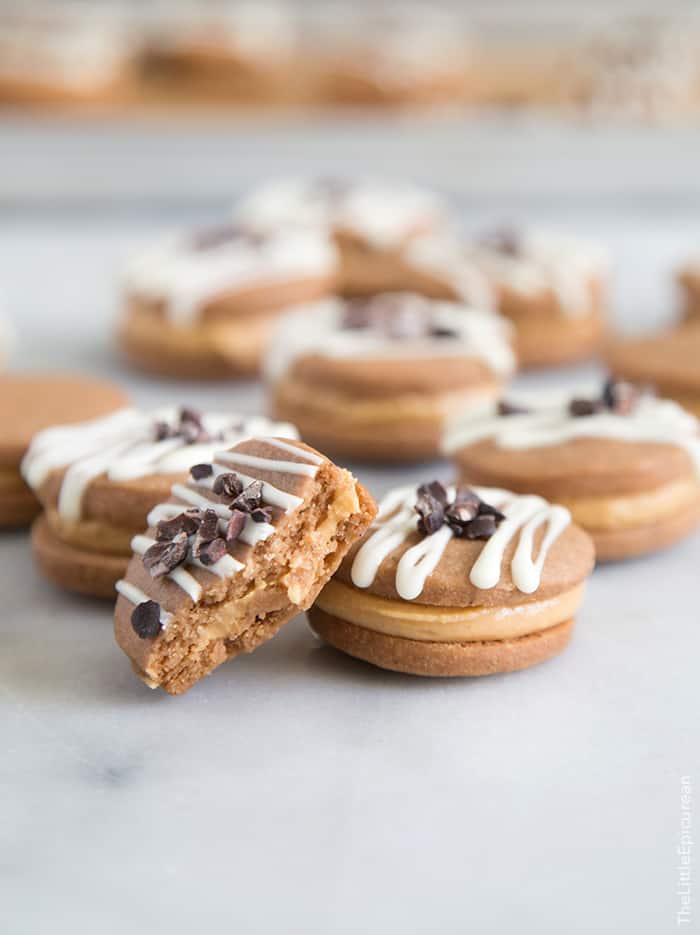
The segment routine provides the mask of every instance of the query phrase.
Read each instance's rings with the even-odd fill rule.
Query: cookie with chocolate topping
[[[683,539],[700,524],[700,440],[698,421],[674,402],[657,398],[649,391],[618,380],[608,380],[600,390],[556,397],[551,393],[530,397],[525,404],[499,406],[476,419],[469,413],[453,421],[445,434],[444,448],[452,457],[463,482],[503,486],[522,493],[533,492],[568,506],[575,520],[592,535],[599,559],[619,559],[655,551]]]
[[[467,405],[476,407],[500,395],[515,366],[507,323],[492,313],[475,310],[460,304],[433,301],[413,294],[387,293],[367,299],[331,300],[300,310],[283,320],[272,338],[265,365],[273,416],[295,422],[304,438],[324,449],[349,458],[388,462],[406,462],[437,457],[441,433],[450,413]]]
[[[300,611],[309,607],[354,542],[363,534],[377,512],[373,502],[352,475],[303,443],[268,437],[245,440],[227,450],[216,451],[209,475],[198,471],[187,482],[173,485],[170,498],[154,507],[148,516],[149,531],[132,539],[133,556],[124,579],[119,581],[115,620],[115,639],[131,660],[136,672],[152,687],[160,686],[172,694],[182,694],[224,661],[257,648]]]
[[[52,425],[76,423],[108,414],[127,404],[127,395],[115,385],[86,376],[58,374],[15,373],[0,376],[0,527],[27,527],[40,511],[40,502],[22,475],[20,465],[34,435]]]
[[[125,308],[118,335],[122,350],[134,364],[150,372],[174,376],[211,379],[256,374],[272,323],[287,307],[328,294],[336,282],[337,252],[328,235],[321,231],[296,228],[261,231],[240,223],[217,226],[173,239],[134,257],[124,275]]]
[[[216,450],[252,435],[267,433],[296,438],[296,431],[292,425],[273,422],[261,417],[248,417],[227,413],[202,413],[187,407],[147,412],[124,408],[107,417],[68,427],[55,427],[36,434],[22,463],[22,474],[40,501],[44,511],[32,529],[32,545],[35,562],[44,576],[65,589],[113,599],[115,582],[124,574],[131,553],[130,541],[142,528],[149,511],[167,496],[173,482],[185,480],[191,467],[195,477],[204,481],[212,470],[209,462]],[[194,534],[193,518],[184,518],[173,534]]]
[[[520,496],[501,489],[444,486],[434,481],[418,488],[408,487],[392,491],[381,501],[375,525],[351,550],[308,614],[312,628],[322,639],[339,650],[383,668],[422,676],[476,676],[525,668],[557,654],[567,645],[583,596],[584,584],[594,565],[594,551],[590,538],[571,522],[569,511],[533,495]]]

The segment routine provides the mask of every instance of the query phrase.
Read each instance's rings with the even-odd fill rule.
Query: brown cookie
[[[696,261],[688,264],[678,272],[677,280],[682,295],[684,316],[690,322],[700,322],[700,261]]]
[[[296,438],[294,427],[257,417],[245,417],[230,413],[200,413],[187,407],[150,412],[123,409],[107,417],[36,435],[22,465],[23,474],[41,502],[45,513],[36,523],[31,544],[37,564],[46,577],[66,589],[113,599],[115,582],[124,575],[131,553],[131,539],[147,525],[148,512],[168,497],[172,484],[186,482],[191,466],[212,460],[217,451],[258,433]]]
[[[376,511],[371,499],[350,474],[302,443],[257,437],[240,443],[227,452],[220,453],[208,473],[200,466],[187,485],[174,485],[171,498],[151,511],[149,533],[133,540],[134,553],[125,579],[119,582],[115,621],[115,637],[143,679],[152,686],[160,685],[171,694],[182,693],[228,658],[256,649],[297,613],[308,608],[354,542],[365,531]]]
[[[20,464],[33,436],[41,430],[54,425],[64,425],[101,416],[122,406],[128,401],[124,392],[114,385],[88,377],[56,374],[8,374],[0,376],[0,527],[27,526],[39,511],[39,503],[20,475]]]
[[[376,525],[350,550],[334,579],[326,586],[309,613],[312,628],[331,645],[381,667],[412,674],[442,676],[489,674],[523,668],[548,658],[566,646],[594,559],[592,540],[579,528],[570,524],[568,511],[536,498],[521,497],[497,489],[446,488],[434,481],[415,490],[406,488],[388,494],[380,506]]]
[[[463,482],[501,486],[523,493],[533,492],[567,506],[576,521],[593,537],[599,559],[625,558],[660,549],[688,535],[700,521],[700,440],[696,420],[674,403],[636,392],[630,385],[609,382],[600,397],[586,395],[556,403],[543,401],[523,411],[505,409],[472,421],[465,419],[461,426],[453,425],[445,440]]]
[[[276,417],[295,422],[304,438],[338,455],[372,461],[400,462],[434,458],[439,454],[440,437],[450,413],[467,405],[477,406],[499,395],[514,366],[505,323],[492,313],[476,311],[455,303],[441,303],[411,294],[397,293],[376,296],[367,300],[332,300],[296,313],[281,322],[272,339],[265,366],[270,386],[271,410]]]

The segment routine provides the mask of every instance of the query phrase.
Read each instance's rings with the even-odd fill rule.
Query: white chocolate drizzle
[[[450,331],[454,336],[391,337],[374,326],[360,328],[344,327],[346,304],[340,299],[328,299],[297,310],[285,316],[274,331],[269,344],[264,366],[266,378],[273,383],[281,379],[297,359],[305,355],[318,354],[328,358],[422,359],[460,357],[483,360],[492,371],[500,376],[509,376],[515,369],[515,359],[510,343],[511,325],[493,312],[456,303],[433,301],[415,294],[386,294],[386,298],[397,302],[399,313],[417,317],[424,316],[438,328]]]
[[[202,428],[213,437],[211,441],[188,444],[184,437],[178,436],[154,441],[156,423],[164,423],[172,429],[177,427],[179,410],[171,408],[151,412],[123,409],[106,417],[73,425],[50,428],[37,434],[22,462],[22,474],[29,486],[36,490],[42,485],[52,471],[66,467],[58,497],[58,512],[62,519],[75,522],[81,518],[83,497],[88,486],[94,479],[104,474],[108,480],[118,482],[154,475],[184,474],[195,464],[211,461],[216,451],[224,444],[233,445],[245,439],[264,433],[276,432],[290,438],[297,437],[296,429],[287,423],[274,423],[262,417],[244,417],[219,413],[202,414]]]
[[[538,589],[544,564],[550,548],[571,521],[570,512],[562,506],[552,505],[539,496],[521,496],[496,488],[473,487],[474,492],[484,501],[494,506],[506,515],[494,534],[485,542],[471,569],[465,571],[474,586],[482,590],[494,589],[501,577],[506,546],[519,534],[519,540],[509,568],[514,586],[523,593],[532,594]],[[372,532],[357,552],[351,570],[351,580],[358,588],[369,588],[373,582],[383,561],[416,530],[417,516],[414,507],[416,500],[416,487],[402,487],[392,492],[382,501]],[[397,593],[404,600],[414,600],[420,596],[430,575],[434,572],[454,534],[451,528],[446,524],[404,552],[397,565],[395,583]],[[537,554],[533,556],[533,541],[536,531],[545,523],[546,529]],[[455,488],[448,488],[448,499],[454,499]]]
[[[490,403],[476,415],[473,409],[451,420],[443,440],[443,450],[449,454],[474,443],[489,439],[500,448],[516,450],[553,446],[578,438],[612,439],[625,442],[669,444],[683,449],[688,453],[700,478],[700,424],[696,418],[672,400],[659,399],[650,395],[642,395],[629,413],[624,415],[607,410],[587,416],[572,416],[569,411],[569,401],[572,395],[569,391],[564,399],[554,399],[551,393],[523,394],[522,401],[525,406],[534,405],[534,409],[525,413],[501,416]],[[581,392],[582,398],[590,395]],[[519,403],[517,396],[512,402]]]

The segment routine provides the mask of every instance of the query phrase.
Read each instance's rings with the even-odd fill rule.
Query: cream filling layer
[[[652,490],[632,495],[601,497],[587,497],[557,498],[557,502],[569,509],[575,522],[589,529],[614,530],[644,526],[680,513],[686,508],[695,506],[700,499],[700,484],[697,480],[688,478],[666,484]]]
[[[470,642],[512,639],[542,631],[574,617],[583,600],[584,584],[551,598],[512,606],[458,608],[428,605],[383,598],[352,588],[336,580],[331,580],[316,599],[316,606],[326,613],[369,630],[391,636],[419,641],[440,642]]]
[[[495,382],[482,384],[460,391],[431,394],[412,393],[391,396],[387,389],[387,396],[362,399],[324,387],[322,392],[301,381],[290,380],[283,383],[278,390],[278,397],[283,404],[298,407],[321,418],[330,418],[333,425],[339,422],[338,414],[342,413],[342,424],[354,423],[363,425],[404,419],[411,422],[423,420],[442,423],[450,413],[456,411],[463,412],[467,406],[473,404],[475,408],[485,401],[497,399],[502,391],[502,384]]]

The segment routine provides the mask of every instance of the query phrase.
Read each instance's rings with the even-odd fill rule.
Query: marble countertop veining
[[[224,932],[341,935],[348,933],[548,933],[657,935],[675,930],[681,776],[691,776],[700,789],[700,614],[695,596],[700,535],[663,554],[596,570],[569,651],[554,661],[521,673],[478,680],[427,681],[374,670],[321,646],[300,617],[254,654],[222,667],[183,698],[171,698],[143,687],[112,640],[110,606],[61,593],[40,578],[32,566],[25,533],[0,535],[0,930],[8,935]],[[284,171],[350,165],[348,152],[318,129],[251,133],[237,149],[229,132],[208,131],[199,149],[195,133],[168,131],[179,155],[160,179],[140,129],[111,130],[100,140],[89,126],[71,132],[52,120],[31,127],[20,121],[0,126],[5,155],[0,181],[0,290],[17,332],[16,367],[79,368],[123,381],[142,404],[174,400],[253,411],[263,398],[255,384],[194,386],[152,380],[125,370],[110,348],[119,265],[131,246],[176,223],[210,217],[215,200],[279,161]],[[527,215],[604,239],[615,257],[614,314],[619,326],[633,330],[670,320],[674,299],[669,270],[700,243],[697,182],[684,141],[650,139],[652,154],[663,150],[680,172],[660,184],[653,154],[625,185],[622,151],[631,152],[633,141],[616,130],[600,144],[601,160],[580,161],[580,188],[560,158],[575,149],[577,130],[561,130],[556,147],[541,145],[542,130],[520,149],[517,173],[508,173],[512,160],[479,168],[485,189],[468,181],[469,166],[447,158],[443,148],[460,139],[456,128],[434,126],[431,141],[402,124],[403,142],[416,144],[403,169],[419,178],[419,155],[438,148],[441,186],[458,191],[465,224],[477,224],[501,213],[510,191],[518,218]],[[368,146],[351,150],[354,168],[371,170],[385,151],[389,164],[398,150],[383,128],[362,127]],[[356,469],[377,494],[397,481],[449,475],[447,464],[421,469]],[[485,160],[508,135],[486,127],[478,149]],[[525,379],[530,383],[591,377],[594,367]],[[205,182],[218,143],[217,177]],[[273,138],[282,144],[274,154],[262,144]]]

